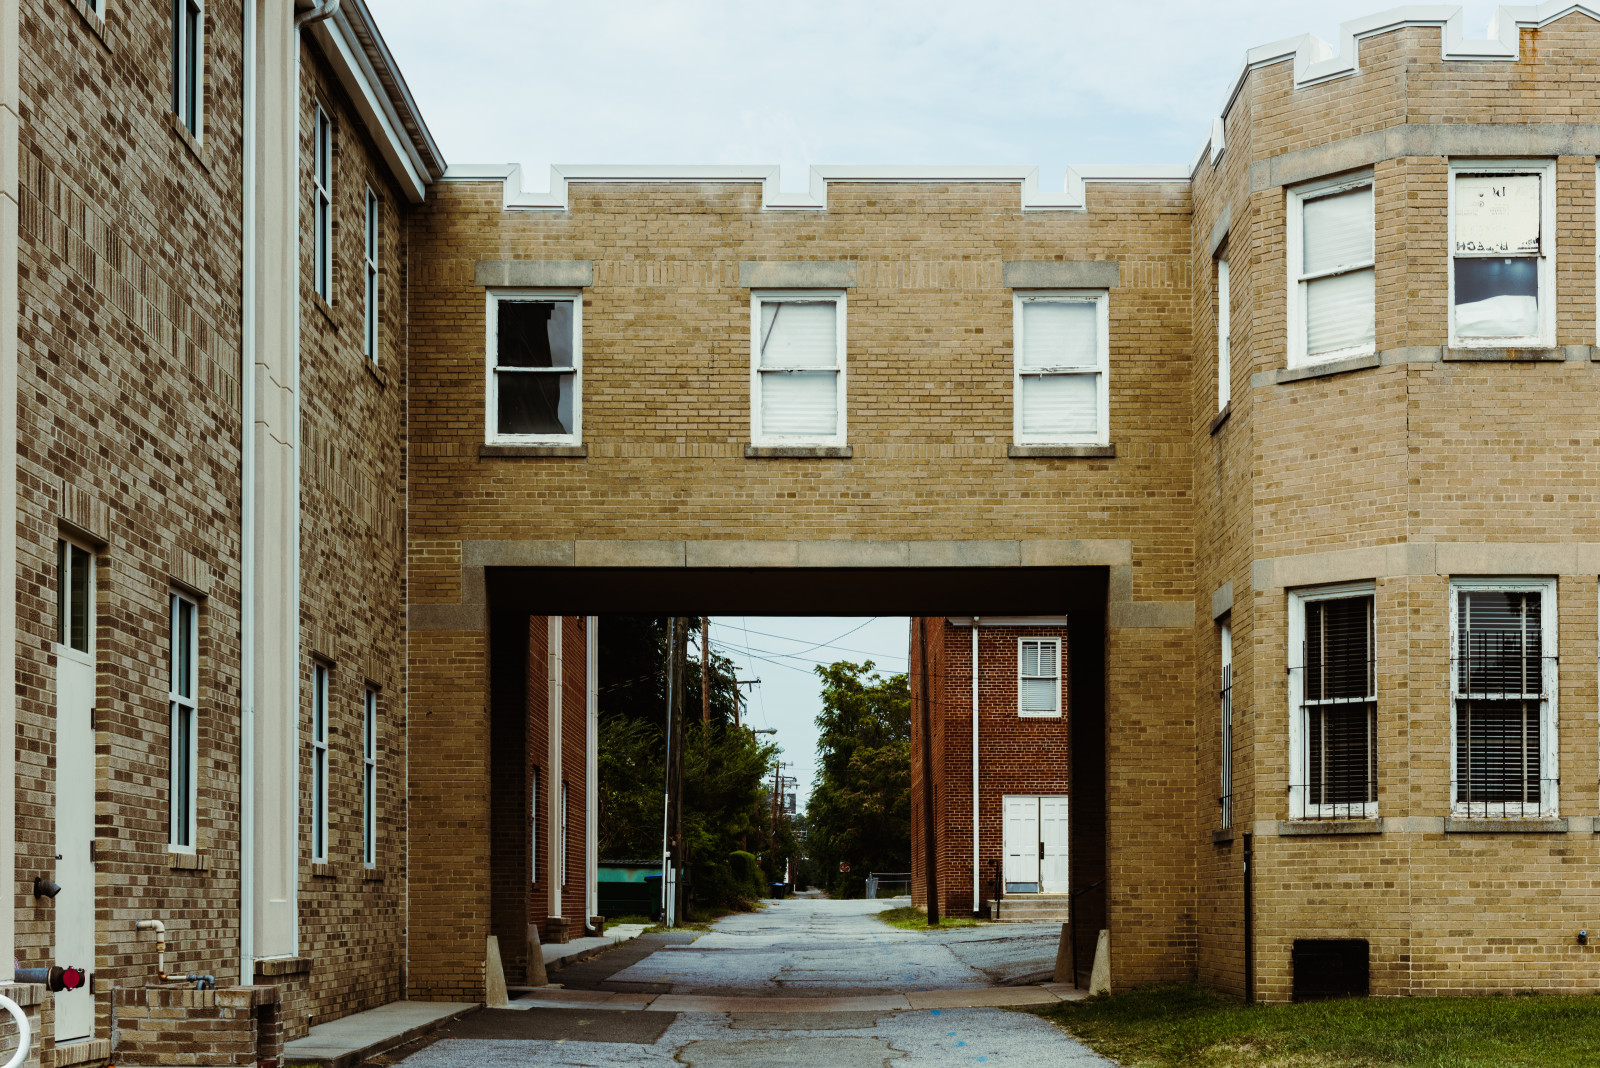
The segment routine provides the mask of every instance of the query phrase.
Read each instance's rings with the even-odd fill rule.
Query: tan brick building
[[[972,637],[949,618],[1061,617],[1065,785],[1017,783],[1017,796],[1069,796],[1069,878],[1091,926],[1110,929],[1116,986],[1192,977],[1278,1001],[1314,972],[1390,994],[1597,987],[1579,931],[1592,925],[1598,827],[1600,531],[1595,518],[1597,64],[1600,12],[1578,4],[1520,10],[1480,43],[1429,8],[1350,23],[1336,51],[1305,38],[1254,50],[1192,166],[1082,169],[1051,194],[1028,168],[817,168],[808,194],[784,194],[767,168],[565,168],[545,193],[523,192],[516,168],[446,168],[364,2],[0,0],[0,413],[0,576],[19,606],[0,623],[0,724],[17,742],[0,750],[0,876],[16,893],[0,932],[24,966],[83,963],[94,987],[39,1002],[48,1063],[139,1063],[162,1054],[161,1019],[174,995],[150,988],[160,920],[169,975],[212,975],[222,989],[183,1000],[244,1061],[242,1032],[283,1033],[399,997],[482,998],[486,939],[498,936],[509,971],[526,962],[528,925],[559,939],[593,922],[594,629],[607,611],[903,614],[921,618],[913,653],[935,811],[970,811],[970,728],[952,706]],[[971,840],[915,861],[947,908],[971,907]]]

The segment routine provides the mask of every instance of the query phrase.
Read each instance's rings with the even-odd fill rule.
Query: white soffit
[[[416,204],[423,200],[428,182],[426,166],[405,132],[399,117],[359,44],[345,12],[341,10],[334,17],[313,23],[310,29],[334,68],[339,80],[374,139],[377,148],[408,200]]]
[[[505,210],[566,210],[569,206],[569,186],[574,183],[641,183],[645,184],[761,182],[764,210],[827,210],[828,183],[1018,183],[1023,211],[1086,211],[1086,183],[1188,183],[1190,170],[1180,165],[1079,166],[1066,170],[1063,192],[1046,192],[1039,188],[1038,167],[1004,166],[936,167],[906,166],[811,166],[808,192],[796,193],[781,190],[778,166],[552,166],[548,192],[524,191],[520,164],[451,166],[444,175],[446,181],[502,181]]]

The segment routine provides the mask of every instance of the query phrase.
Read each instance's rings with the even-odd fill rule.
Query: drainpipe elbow
[[[296,16],[294,23],[294,27],[297,32],[307,25],[326,20],[334,15],[340,10],[341,0],[323,0],[309,9]]]

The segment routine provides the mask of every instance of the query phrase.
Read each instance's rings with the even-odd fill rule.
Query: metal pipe
[[[929,680],[930,674],[928,662],[927,617],[920,617],[913,620],[918,644],[918,681],[921,698],[922,774],[924,849],[924,873],[928,926],[937,927],[941,921],[938,895],[936,810],[933,785],[933,718]]]
[[[981,911],[980,832],[979,692],[979,618],[975,615],[972,620],[971,641],[972,680],[971,695],[971,783],[972,805],[972,910],[975,915]]]
[[[1243,835],[1243,886],[1244,910],[1245,999],[1247,1003],[1254,1004],[1253,963],[1253,834],[1246,831]]]
[[[296,17],[294,23],[294,27],[297,31],[308,25],[326,20],[334,15],[340,10],[341,0],[325,0],[325,2],[319,3]]]
[[[250,984],[254,979],[255,921],[255,648],[255,490],[256,456],[254,444],[256,396],[255,380],[257,312],[256,275],[257,123],[257,0],[245,0],[243,5],[242,274],[241,333],[241,515],[240,630],[241,652],[240,679],[240,956],[238,984]]]

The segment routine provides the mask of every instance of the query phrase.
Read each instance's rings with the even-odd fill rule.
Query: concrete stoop
[[[352,1068],[366,1060],[418,1038],[481,1007],[477,1002],[430,1002],[398,1001],[310,1028],[309,1035],[284,1045],[283,1065],[320,1065],[324,1068]]]
[[[1019,894],[1007,896],[998,901],[992,899],[988,902],[991,916],[995,922],[1037,923],[1050,922],[1067,922],[1070,917],[1070,894]]]

